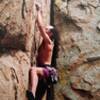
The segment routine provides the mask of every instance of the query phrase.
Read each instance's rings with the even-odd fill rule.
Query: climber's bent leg
[[[35,98],[36,91],[38,83],[39,77],[43,78],[48,79],[48,78],[51,74],[52,70],[51,72],[52,68],[48,67],[45,66],[44,68],[39,66],[40,67],[31,67],[30,71],[29,72],[29,88],[27,93],[28,95],[27,97],[29,98],[30,95],[30,98],[32,97]],[[34,100],[34,99],[28,99],[30,100]]]
[[[29,70],[29,86],[28,93],[26,93],[34,96],[35,99],[35,95],[38,83],[39,76],[43,76],[43,68],[33,67]],[[31,97],[32,97],[32,96],[31,95]],[[33,100],[33,99],[32,98],[32,100]]]

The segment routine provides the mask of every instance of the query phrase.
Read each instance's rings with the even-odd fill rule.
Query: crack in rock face
[[[80,66],[73,74],[71,77],[72,87],[76,90],[80,90],[89,91],[91,95],[97,95],[95,94],[100,93],[99,89],[100,91],[100,77],[99,79],[100,75],[100,66],[99,68],[100,65],[99,60],[98,62],[92,63],[92,64]]]

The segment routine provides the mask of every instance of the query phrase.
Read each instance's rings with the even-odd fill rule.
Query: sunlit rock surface
[[[100,98],[100,1],[98,0],[55,0],[55,24],[58,30],[60,37],[60,42],[58,55],[57,62],[57,66],[59,70],[59,78],[60,78],[59,82],[56,87],[55,91],[58,91],[54,94],[56,94],[56,100],[99,100]]]
[[[43,16],[45,24],[48,25],[50,21],[50,0],[41,0],[0,0],[0,100],[27,100],[26,97],[26,90],[28,87],[28,72],[31,65],[35,65],[36,61],[35,63],[36,52],[41,42],[41,38],[39,34],[38,29],[36,25],[35,20],[37,16],[37,12],[35,6],[36,3],[40,3],[39,4],[43,13]]]

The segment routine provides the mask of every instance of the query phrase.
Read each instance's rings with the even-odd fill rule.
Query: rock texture
[[[50,18],[50,4],[55,1],[54,10],[54,21],[52,18],[51,22],[55,25],[59,34],[56,34],[56,45],[54,50],[54,55],[53,64],[55,64],[58,69],[59,75],[59,81],[57,85],[55,85],[55,100],[100,100],[100,0],[0,0],[0,100],[26,100],[25,92],[27,88],[28,84],[28,72],[31,65],[35,65],[35,59],[37,52],[37,50],[41,42],[41,38],[36,24],[35,25],[35,21],[37,14],[35,7],[35,3],[40,3],[43,14],[45,25],[49,24]],[[52,10],[53,4],[51,8]]]
[[[45,22],[47,25],[49,21],[49,17],[48,15],[50,12],[50,0],[48,1],[41,1],[41,2],[37,0],[38,1],[34,0],[35,1],[29,0],[20,0],[22,1],[16,0],[17,1],[9,0],[1,0],[0,3],[0,47],[14,48],[19,49],[30,51],[30,50],[32,46],[33,37],[34,33],[35,29],[34,31],[35,20],[37,16],[35,8],[35,4],[36,2],[40,4],[41,6],[41,8],[43,12],[43,16],[45,20]],[[43,8],[46,7],[46,9]]]
[[[35,23],[35,20],[37,16],[36,8],[35,7],[35,3],[39,3],[41,5],[41,9],[43,13],[44,21],[46,25],[50,23],[50,0],[40,0],[42,1],[36,0],[0,0],[0,100],[26,100],[26,95],[25,97],[27,86],[28,88],[28,72],[31,65],[35,65],[35,60],[37,49],[38,48],[40,43],[41,43],[41,38],[39,34],[38,29]]]
[[[54,93],[58,96],[56,96],[56,100],[99,100],[100,98],[100,30],[99,26],[100,22],[100,0],[55,0],[55,24],[58,30],[60,37],[60,42],[58,55],[57,62],[57,67],[59,71],[59,76],[60,80],[56,87],[58,87],[54,90],[58,92]]]
[[[0,92],[1,100],[25,100],[25,92],[27,88],[28,80],[28,71],[30,67],[30,62],[28,57],[24,52],[20,51],[10,51],[12,52],[8,52],[8,54],[4,53],[0,58]]]

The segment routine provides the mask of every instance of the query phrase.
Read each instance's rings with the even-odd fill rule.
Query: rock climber
[[[37,87],[39,80],[43,78],[48,79],[48,78],[51,80],[48,80],[53,82],[57,81],[57,73],[56,69],[51,66],[52,55],[53,51],[54,44],[52,40],[53,40],[53,34],[52,30],[54,30],[54,27],[50,25],[46,26],[44,26],[42,15],[41,10],[38,4],[36,4],[37,16],[36,23],[39,29],[40,33],[41,37],[42,35],[43,40],[38,50],[38,54],[36,59],[37,61],[37,67],[34,67],[34,66],[30,68],[29,75],[29,87],[27,91],[27,94],[28,100],[37,100],[35,99]]]

